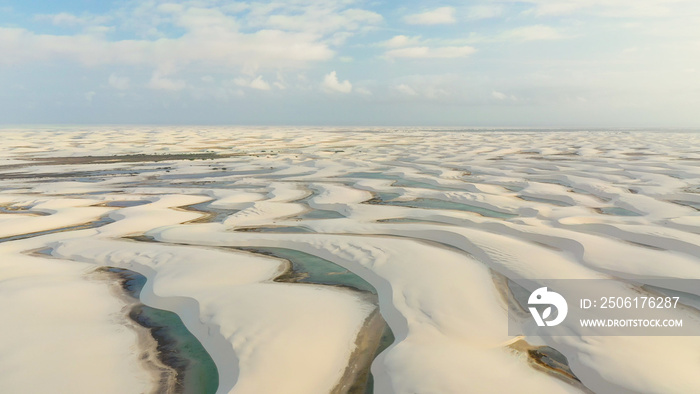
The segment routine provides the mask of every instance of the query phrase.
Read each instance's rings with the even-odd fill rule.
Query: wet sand
[[[361,394],[370,392],[371,387],[367,387],[370,383],[371,365],[378,353],[379,348],[382,336],[387,326],[377,307],[366,320],[356,339],[356,347],[352,354],[348,365],[341,379],[331,393],[334,394]]]
[[[112,271],[107,267],[100,267],[92,272],[88,278],[107,282],[114,295],[124,303],[122,311],[123,325],[136,333],[139,352],[139,357],[144,369],[150,373],[157,385],[152,393],[165,394],[178,393],[178,371],[174,368],[164,363],[159,355],[157,339],[153,336],[150,329],[141,325],[131,317],[131,312],[137,307],[142,305],[139,300],[131,296],[128,289],[126,288],[129,277],[123,273]]]
[[[523,339],[521,339],[507,346],[508,348],[518,353],[526,354],[528,358],[528,364],[537,370],[544,372],[573,386],[585,393],[594,393],[589,389],[583,385],[570,368],[567,361],[566,357],[556,350],[548,346],[533,346]]]

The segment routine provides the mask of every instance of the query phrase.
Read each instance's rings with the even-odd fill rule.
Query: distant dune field
[[[217,367],[201,367],[218,377],[218,393],[364,393],[368,386],[378,393],[700,392],[700,339],[696,337],[529,337],[523,321],[522,336],[508,335],[507,280],[518,278],[684,278],[700,279],[700,134],[663,132],[491,130],[192,127],[80,127],[73,129],[0,129],[0,392],[132,393],[161,390],[197,392],[191,357],[181,366],[161,348],[163,339],[129,315],[137,303],[176,313]],[[105,266],[145,276],[138,301],[124,291],[132,284],[119,275],[105,275]],[[563,366],[536,362],[531,349],[553,349],[567,358]]]

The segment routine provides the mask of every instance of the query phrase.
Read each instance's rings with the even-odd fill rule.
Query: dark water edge
[[[163,363],[176,371],[176,384],[172,392],[180,394],[215,394],[219,384],[218,370],[213,360],[199,341],[193,334],[189,332],[180,318],[176,313],[151,307],[139,303],[130,310],[129,316],[133,321],[150,331],[157,344],[158,357]],[[119,275],[123,289],[131,296],[138,299],[147,280],[145,276],[130,270],[105,266],[104,270]]]

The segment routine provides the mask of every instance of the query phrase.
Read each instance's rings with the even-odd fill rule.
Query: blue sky
[[[245,2],[198,0],[177,2],[152,0],[132,1],[76,0],[72,1],[0,1],[0,124],[48,123],[380,125],[583,127],[700,127],[700,2],[693,0],[496,0],[448,2],[404,1],[305,0]]]

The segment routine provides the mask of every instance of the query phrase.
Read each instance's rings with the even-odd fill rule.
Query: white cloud
[[[196,28],[183,36],[175,39],[109,41],[101,37],[82,34],[73,36],[39,35],[23,29],[11,28],[0,28],[0,63],[16,63],[61,58],[71,59],[88,66],[111,64],[144,65],[157,67],[165,63],[176,64],[180,66],[195,64],[205,67],[246,67],[254,70],[258,68],[300,67],[309,62],[331,59],[333,53],[326,45],[317,41],[317,37],[302,33],[293,33],[271,30],[264,30],[248,34],[212,27]]]
[[[424,73],[408,75],[401,76],[389,82],[391,89],[394,93],[393,97],[399,100],[403,99],[424,102],[443,103],[447,105],[452,105],[458,103],[474,103],[474,98],[478,96],[482,89],[480,86],[483,82],[475,79],[471,76],[460,73],[438,73],[436,74]],[[490,88],[487,92],[491,92]]]
[[[492,97],[497,99],[499,100],[503,100],[507,99],[508,96],[505,94],[497,91],[493,91],[492,93]]]
[[[492,91],[491,96],[496,99],[502,101],[506,100],[517,101],[517,97],[513,95],[508,95],[504,93],[497,91],[493,90],[495,91]]]
[[[56,14],[40,14],[35,16],[34,19],[38,21],[47,21],[56,26],[72,27],[90,25],[99,25],[108,22],[111,18],[107,16],[101,16],[89,15],[77,16],[73,14],[65,12],[63,12]]]
[[[538,4],[535,7],[531,12],[538,16],[555,15],[563,15],[572,13],[586,7],[587,5],[581,2],[561,1],[553,1],[548,3]]]
[[[242,78],[238,78],[234,79],[234,83],[239,86],[252,88],[259,90],[270,90],[271,88],[270,84],[263,79],[262,75],[258,75],[254,80],[249,80]]]
[[[397,86],[396,85],[395,90],[405,95],[412,96],[417,96],[418,94],[414,89],[409,86],[405,84],[401,84]]]
[[[262,76],[258,76],[257,78],[252,81],[251,80],[250,87],[252,88],[260,90],[270,90],[270,86],[267,82],[262,79]]]
[[[270,90],[270,86],[267,82],[262,79],[262,76],[259,76],[252,81],[251,80],[250,87],[252,88],[260,90]]]
[[[552,27],[541,25],[530,26],[522,27],[506,31],[500,34],[498,38],[508,41],[525,41],[548,40],[556,40],[566,38],[565,36]]]
[[[576,36],[570,34],[566,34],[555,28],[544,25],[532,25],[530,26],[524,26],[502,31],[498,34],[486,35],[474,32],[470,33],[467,38],[452,40],[425,40],[426,43],[448,44],[451,43],[454,45],[462,43],[469,44],[503,42],[514,42],[558,40],[571,38]]]
[[[348,93],[352,92],[352,84],[347,80],[340,82],[337,76],[336,71],[333,71],[326,75],[325,74],[324,80],[322,86],[324,90],[333,92]]]
[[[94,91],[89,91],[84,94],[85,99],[89,102],[92,102],[96,94]]]
[[[477,50],[470,46],[449,46],[432,48],[425,46],[419,47],[411,47],[395,49],[387,51],[385,55],[390,58],[411,58],[415,59],[424,58],[444,59],[455,58],[460,58],[468,56],[472,54]]]
[[[118,90],[125,90],[129,88],[130,83],[130,79],[127,77],[121,77],[113,73],[109,76],[108,81],[109,85],[114,88]]]
[[[186,86],[186,82],[182,80],[178,79],[173,79],[166,77],[171,73],[170,70],[162,69],[154,72],[147,86],[152,89],[156,90],[177,91],[184,89]]]
[[[276,13],[271,15],[267,15],[248,21],[255,26],[262,26],[290,31],[308,32],[324,34],[340,31],[345,32],[351,32],[360,30],[378,25],[383,21],[383,17],[375,12],[359,9],[335,10],[332,8],[315,7],[311,6],[300,11],[287,14]]]
[[[403,35],[397,35],[386,41],[382,42],[377,45],[390,48],[397,48],[409,46],[415,46],[420,45],[421,41],[420,36],[411,37]]]
[[[182,4],[168,3],[164,3],[157,6],[157,11],[164,13],[171,13],[175,14],[180,13],[184,10],[184,6]]]
[[[408,15],[404,17],[404,21],[409,24],[422,25],[451,24],[456,22],[455,15],[455,9],[452,7],[442,7],[421,13]]]
[[[467,8],[467,18],[473,20],[487,19],[496,17],[501,15],[504,11],[504,7],[501,5],[479,5]]]
[[[561,16],[575,14],[586,14],[607,17],[625,18],[634,17],[663,17],[671,15],[682,15],[684,5],[691,5],[698,2],[691,0],[588,0],[584,1],[576,0],[510,0],[511,2],[530,3],[533,7],[526,12],[538,16]]]
[[[340,46],[346,43],[347,40],[355,35],[356,34],[352,32],[348,32],[342,31],[344,32],[338,32],[334,33],[327,39],[324,41],[333,46]]]
[[[283,74],[279,71],[276,74],[277,80],[272,84],[280,90],[284,90],[287,89],[287,83],[285,79]]]
[[[58,13],[62,7],[37,7],[38,12],[55,12],[32,21],[20,18],[0,25],[0,73],[5,64],[17,63],[17,83],[34,92],[36,86],[47,86],[46,107],[57,113],[58,85],[52,86],[51,70],[99,66],[74,78],[66,71],[74,97],[87,104],[85,92],[107,89],[117,93],[147,86],[162,91],[186,90],[188,94],[173,94],[167,99],[185,104],[199,91],[208,99],[235,100],[244,93],[262,101],[274,98],[283,104],[313,99],[314,93],[347,91],[355,106],[362,101],[429,102],[503,106],[518,104],[559,105],[567,98],[586,97],[592,105],[602,101],[654,109],[639,97],[671,113],[675,98],[688,107],[698,104],[700,31],[696,20],[700,12],[700,0],[481,0],[474,2],[432,3],[425,9],[408,7],[401,15],[387,13],[386,20],[371,10],[388,11],[377,3],[354,0],[268,0],[235,4],[218,0],[128,0],[113,8],[106,22],[84,12]],[[12,96],[24,97],[13,81],[6,86]],[[160,98],[158,91],[139,91],[139,96]],[[558,40],[576,37],[576,45],[562,46]],[[406,20],[427,25],[404,25],[403,15],[426,12],[407,16]],[[376,54],[381,55],[392,64],[377,64]],[[252,95],[252,89],[267,89],[268,94]],[[606,37],[605,51],[600,50],[600,37]],[[21,112],[9,105],[6,114]],[[604,18],[633,15],[616,21]],[[283,73],[289,81],[281,80],[274,74]],[[246,87],[233,83],[240,76]],[[285,116],[270,111],[270,118]],[[167,64],[178,72],[165,72]],[[159,99],[143,104],[157,106]],[[299,77],[301,71],[312,78]],[[453,25],[428,25],[441,22]],[[92,105],[103,104],[99,98]]]
[[[63,12],[65,13],[53,14],[46,14],[36,15],[35,19],[39,21],[48,21],[53,24],[59,26],[63,25],[66,26],[73,26],[78,25],[83,23],[82,19],[72,14]]]
[[[238,67],[252,73],[261,68],[279,69],[304,67],[313,62],[329,60],[335,54],[330,48],[332,35],[337,34],[336,41],[347,38],[343,33],[351,29],[361,29],[368,24],[382,20],[378,14],[356,9],[339,9],[335,5],[317,17],[326,27],[311,27],[306,21],[299,21],[299,25],[309,27],[298,31],[286,31],[267,23],[257,27],[241,26],[247,20],[226,13],[214,6],[203,8],[207,3],[199,2],[199,7],[177,4],[159,4],[155,2],[143,2],[115,13],[114,22],[121,31],[136,33],[136,38],[119,40],[109,39],[105,35],[111,28],[95,24],[100,17],[80,17],[65,13],[36,17],[53,23],[81,25],[83,32],[71,35],[40,34],[24,28],[0,28],[0,63],[42,62],[55,59],[69,59],[87,66],[104,65],[144,65],[155,68],[171,63],[179,68],[194,67],[202,70]],[[176,36],[169,37],[162,32],[174,28],[183,31]],[[313,8],[310,4],[304,8]]]

